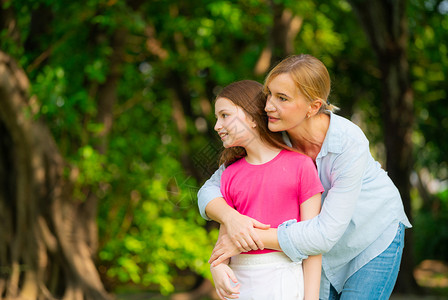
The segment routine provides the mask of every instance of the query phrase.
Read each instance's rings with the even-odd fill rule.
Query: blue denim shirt
[[[359,269],[386,249],[395,236],[400,222],[409,228],[411,224],[405,214],[401,198],[398,190],[379,163],[374,160],[370,153],[368,140],[360,128],[345,118],[330,113],[330,125],[320,151],[316,159],[318,173],[325,190],[322,196],[322,208],[320,214],[313,219],[300,222],[289,220],[280,225],[278,229],[278,241],[284,253],[294,261],[299,261],[311,255],[323,254],[322,261],[322,275],[320,298],[328,300],[329,286],[330,282],[339,293],[346,280]],[[222,197],[220,190],[220,176],[224,169],[222,165],[198,192],[198,202],[201,215],[206,219],[205,207],[213,198]],[[291,146],[288,136],[284,134],[285,142]]]

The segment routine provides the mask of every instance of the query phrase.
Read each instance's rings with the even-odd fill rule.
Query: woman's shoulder
[[[352,121],[342,116],[332,113],[331,117],[330,130],[330,134],[336,136],[341,142],[344,141],[352,145],[355,144],[364,144],[369,142],[366,136],[360,127]]]

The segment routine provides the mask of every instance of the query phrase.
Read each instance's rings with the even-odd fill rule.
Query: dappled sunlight
[[[415,278],[420,286],[424,287],[433,288],[448,288],[448,263],[437,260],[424,260],[417,266],[414,272]]]

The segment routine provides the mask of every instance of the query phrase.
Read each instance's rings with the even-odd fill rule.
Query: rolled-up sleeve
[[[298,222],[294,220],[290,220],[280,225],[278,229],[278,239],[280,246],[284,253],[294,261],[304,259],[308,256],[322,254],[328,252],[339,240],[343,235],[347,228],[352,218],[361,190],[363,178],[365,172],[368,164],[369,154],[368,143],[358,143],[350,146],[344,151],[340,153],[330,153],[322,158],[322,166],[325,162],[324,170],[320,170],[320,177],[322,182],[326,181],[329,186],[320,214],[312,219],[306,221]]]
[[[201,216],[206,220],[210,221],[211,220],[206,214],[205,210],[210,201],[214,199],[219,197],[223,197],[220,190],[221,180],[221,175],[225,168],[222,164],[215,173],[206,181],[197,194],[198,198],[198,205]]]

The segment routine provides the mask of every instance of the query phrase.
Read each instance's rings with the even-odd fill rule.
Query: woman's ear
[[[322,106],[323,105],[322,100],[318,99],[314,100],[313,100],[310,105],[310,114],[313,116],[317,114]]]

